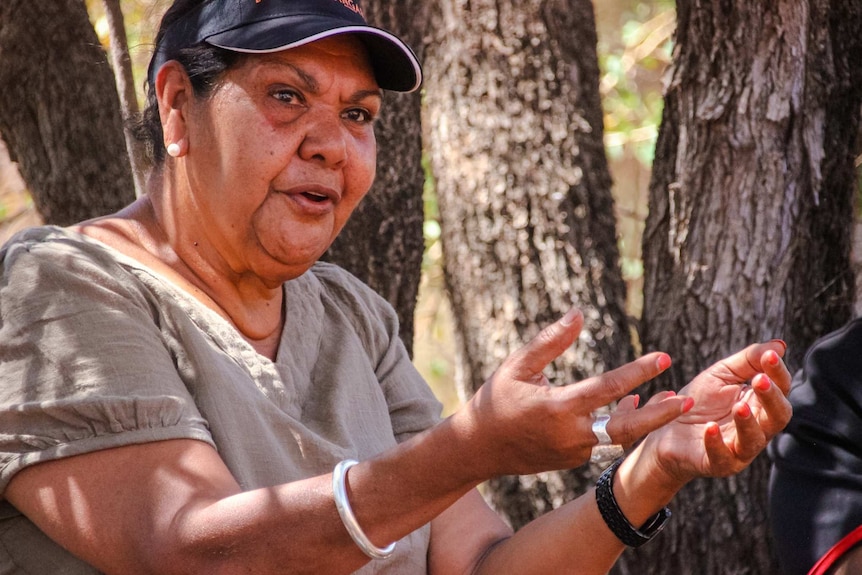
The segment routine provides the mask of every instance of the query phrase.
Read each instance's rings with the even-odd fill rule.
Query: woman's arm
[[[784,352],[783,343],[771,342],[750,347],[714,365],[694,379],[683,391],[696,399],[694,407],[674,421],[652,433],[623,461],[614,478],[612,489],[619,507],[631,525],[640,526],[664,507],[687,482],[696,477],[731,475],[746,467],[765,447],[767,441],[787,423],[792,412],[785,396],[789,389],[790,375],[778,356]],[[523,574],[602,574],[607,572],[625,546],[609,528],[599,512],[594,489],[586,494],[532,522],[513,535],[503,527],[483,531],[479,523],[487,520],[477,509],[480,503],[462,501],[435,520],[432,529],[431,563],[432,573]],[[482,549],[460,558],[451,556],[456,541]],[[478,557],[478,567],[470,562]],[[439,534],[451,530],[448,537]]]
[[[330,475],[243,493],[212,447],[194,440],[172,440],[106,450],[40,464],[19,471],[4,494],[20,510],[56,541],[106,573],[186,573],[279,572],[288,564],[292,572],[350,573],[368,561],[346,533],[334,505]],[[591,431],[591,412],[626,393],[661,372],[668,364],[665,354],[651,354],[618,369],[573,386],[550,387],[540,371],[573,342],[583,320],[579,314],[569,314],[510,357],[466,407],[436,427],[352,468],[347,477],[348,497],[359,522],[373,543],[382,547],[424,525],[492,475],[526,473],[577,466],[586,460],[595,441]],[[662,395],[661,399],[612,420],[608,430],[619,442],[630,443],[680,415],[685,400]],[[449,551],[473,558],[484,553],[487,546],[462,544]],[[495,540],[501,533],[499,520],[487,514],[483,529]]]
[[[348,497],[359,522],[372,542],[381,548],[433,520],[430,562],[433,573],[535,573],[564,572],[576,564],[582,572],[605,572],[623,548],[599,517],[594,498],[587,495],[540,519],[511,537],[499,519],[479,504],[474,488],[489,477],[575,467],[585,462],[596,442],[591,430],[592,412],[625,394],[669,367],[666,354],[652,353],[618,369],[574,385],[551,388],[541,371],[573,342],[583,318],[572,313],[547,329],[508,359],[462,410],[428,431],[352,468],[347,477]],[[212,447],[194,440],[172,440],[111,449],[35,465],[14,476],[5,494],[8,500],[63,546],[108,574],[278,572],[350,573],[369,561],[348,536],[334,505],[330,475],[243,493]],[[638,410],[619,410],[607,426],[612,438],[627,445],[656,429],[622,465],[612,489],[624,514],[635,526],[660,509],[684,483],[696,476],[728,474],[746,465],[789,416],[782,393],[790,378],[777,355],[778,343],[752,347],[696,378],[688,390],[700,405],[691,410],[691,399],[661,393]],[[779,382],[743,391],[742,384],[759,370]]]
[[[354,544],[343,527],[333,501],[330,475],[243,493],[213,448],[206,443],[190,440],[171,440],[110,449],[35,465],[16,474],[5,493],[8,500],[53,539],[106,574],[170,573],[282,573],[287,564],[291,573],[350,573],[369,561]],[[366,468],[369,477],[398,476],[405,488],[395,490],[383,479],[350,490],[350,498],[360,522],[373,541],[382,546],[429,521],[434,514],[456,499],[451,486],[434,489],[418,480],[417,470],[393,469],[399,461],[407,467],[414,455],[364,462],[349,473]]]

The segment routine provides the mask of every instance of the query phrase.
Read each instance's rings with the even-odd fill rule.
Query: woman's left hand
[[[792,408],[786,397],[790,390],[791,375],[781,359],[785,350],[784,342],[775,340],[753,345],[714,364],[695,378],[678,393],[695,399],[693,408],[672,422],[650,434],[639,448],[639,458],[646,456],[653,460],[669,481],[683,484],[696,477],[733,475],[746,467],[764,449],[771,438],[787,425],[792,415]]]

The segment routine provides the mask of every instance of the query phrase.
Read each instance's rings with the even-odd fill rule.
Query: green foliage
[[[423,189],[424,219],[423,231],[425,248],[422,267],[425,274],[432,266],[441,266],[440,258],[434,254],[440,253],[439,245],[441,230],[439,222],[439,213],[433,175],[430,169],[430,159],[423,153],[422,164],[425,177]]]
[[[605,147],[614,184],[612,191],[617,209],[617,222],[622,273],[627,285],[627,310],[630,316],[639,317],[641,312],[643,268],[640,249],[641,239],[646,213],[647,191],[657,136],[663,109],[663,76],[671,59],[676,18],[674,2],[666,0],[606,0],[596,4],[599,62],[601,70],[600,91],[604,113]]]
[[[153,38],[162,14],[170,4],[170,0],[121,0],[121,5],[135,85],[137,89],[139,106],[143,104],[144,98],[144,83],[146,72],[153,46]],[[103,47],[107,50],[110,46],[110,40],[108,23],[105,13],[103,0],[85,0],[92,24]]]
[[[661,119],[663,100],[661,88],[661,75],[670,61],[673,47],[672,34],[675,27],[675,14],[672,2],[657,1],[653,2],[636,2],[630,9],[621,13],[618,27],[610,29],[599,45],[599,61],[603,72],[600,87],[605,113],[605,139],[608,156],[612,160],[622,158],[626,145],[643,165],[650,166],[653,158],[655,141]]]

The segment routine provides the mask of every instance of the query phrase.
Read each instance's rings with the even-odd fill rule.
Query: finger
[[[670,355],[660,352],[654,352],[637,359],[621,367],[587,379],[579,383],[558,388],[561,395],[569,400],[578,402],[580,406],[585,406],[591,410],[604,406],[630,392],[635,388],[655,377],[668,368],[671,363]]]
[[[739,402],[733,407],[733,417],[737,432],[733,451],[735,451],[737,459],[746,463],[751,460],[765,448],[767,441],[764,432],[757,419],[754,415],[751,408],[747,403]]]
[[[545,328],[530,341],[510,355],[501,366],[511,377],[523,381],[530,381],[544,370],[548,364],[564,352],[574,341],[583,326],[583,315],[579,310],[573,309],[556,322]]]
[[[631,412],[637,409],[640,402],[640,396],[635,394],[626,396],[619,400],[615,409],[615,413],[624,413]]]
[[[784,363],[778,353],[773,350],[767,350],[761,358],[761,365],[763,366],[764,372],[778,387],[785,396],[789,393],[792,380],[792,376]]]
[[[622,414],[634,412],[640,404],[640,396],[635,394],[632,395],[628,395],[620,399],[614,412],[616,414]],[[631,442],[622,442],[616,445],[621,445],[623,449],[628,449],[634,444]],[[593,452],[595,455],[596,451]]]
[[[710,469],[709,474],[717,476],[731,474],[736,466],[735,456],[724,440],[719,425],[715,422],[711,422],[707,424],[704,434],[704,442],[706,454],[710,464]]]
[[[752,381],[752,389],[761,407],[756,414],[759,425],[769,439],[785,427],[792,417],[792,406],[781,389],[765,375],[759,375]]]
[[[758,373],[765,371],[765,366],[760,362],[767,351],[774,351],[779,357],[783,357],[786,346],[781,340],[773,340],[768,342],[751,345],[736,353],[716,363],[708,370],[714,375],[731,383],[737,383],[751,379]]]
[[[659,402],[663,401],[668,398],[673,397],[677,395],[675,391],[671,390],[666,390],[657,393],[650,398],[646,404],[647,405],[652,405]]]
[[[678,396],[668,398],[664,401],[645,406],[637,410],[623,413],[615,412],[607,423],[606,430],[613,443],[626,445],[630,445],[656,429],[665,425],[691,409],[694,404],[694,399]]]

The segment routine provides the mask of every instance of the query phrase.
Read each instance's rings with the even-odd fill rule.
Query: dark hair
[[[189,77],[195,97],[206,98],[217,85],[222,74],[240,60],[242,54],[222,49],[202,42],[192,46],[178,49],[173,53],[167,53],[168,59],[177,60],[185,69]],[[133,121],[132,132],[136,139],[144,143],[148,157],[157,167],[163,163],[165,156],[162,128],[154,86],[148,80],[145,86],[146,99],[144,111]],[[180,18],[209,0],[176,0],[163,16],[155,40],[156,49],[158,49],[167,29]]]

